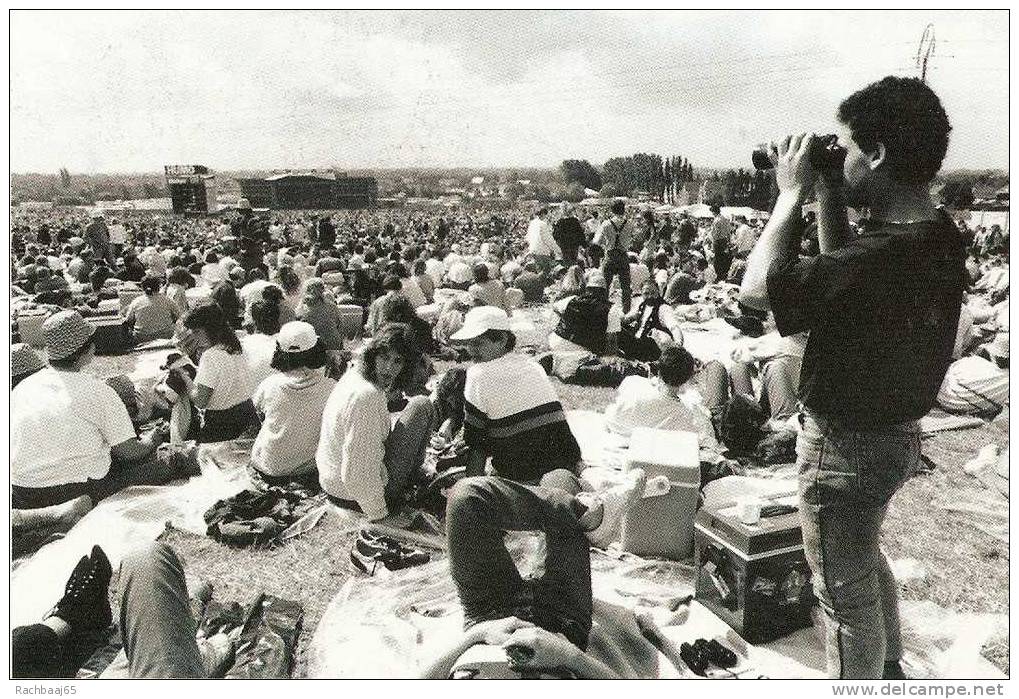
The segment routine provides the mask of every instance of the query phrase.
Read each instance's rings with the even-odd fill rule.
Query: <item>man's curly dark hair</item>
[[[892,178],[903,183],[920,184],[931,181],[937,173],[946,154],[951,126],[948,118],[937,95],[920,79],[888,76],[861,89],[844,100],[839,107],[837,116],[839,121],[849,126],[854,140],[863,151],[872,151],[878,143],[884,143],[886,150],[886,162]]]

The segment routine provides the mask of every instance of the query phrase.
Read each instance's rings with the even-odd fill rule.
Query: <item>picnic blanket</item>
[[[308,648],[308,678],[411,678],[419,675],[438,655],[457,641],[464,622],[445,558],[434,558],[429,564],[401,571],[349,579],[328,605]],[[683,563],[645,560],[630,555],[594,550],[592,554],[592,585],[596,602],[594,618],[596,642],[613,643],[639,657],[629,658],[629,667],[642,676],[665,678],[690,677],[690,672],[626,631],[626,621],[636,613],[649,614],[664,636],[676,646],[700,638],[721,637],[744,654],[736,673],[741,677],[814,678],[824,677],[824,656],[820,633],[814,628],[802,629],[766,645],[747,645],[726,624],[695,600],[688,606],[676,603],[694,592],[694,568]],[[912,678],[1001,678],[1005,675],[980,655],[980,648],[995,634],[1007,631],[1008,615],[954,613],[931,602],[902,602],[905,668]],[[540,536],[530,534],[511,534],[509,546],[522,573],[530,572]]]
[[[93,545],[101,545],[115,569],[124,555],[144,543],[155,540],[169,525],[201,535],[205,534],[204,512],[217,500],[236,494],[249,485],[244,468],[229,467],[237,452],[250,455],[250,448],[230,442],[201,448],[199,455],[203,475],[162,486],[136,486],[128,488],[100,502],[61,539],[45,545],[29,557],[16,562],[11,574],[11,597],[16,601],[11,610],[12,627],[38,622],[61,596],[67,577],[80,557],[89,553]]]

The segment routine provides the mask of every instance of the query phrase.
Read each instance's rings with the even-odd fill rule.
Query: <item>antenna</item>
[[[920,72],[921,81],[925,83],[928,64],[934,53],[936,41],[935,36],[935,32],[933,23],[929,23],[924,30],[919,43],[915,61],[916,67]]]

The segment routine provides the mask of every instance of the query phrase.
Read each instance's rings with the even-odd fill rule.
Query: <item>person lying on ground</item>
[[[395,323],[384,326],[367,344],[356,365],[348,368],[330,394],[322,413],[320,438],[316,453],[321,486],[328,495],[344,507],[361,511],[374,521],[399,512],[405,500],[408,486],[419,474],[425,458],[425,450],[435,426],[435,409],[427,396],[417,395],[406,398],[403,391],[410,386],[422,354],[417,340],[408,325]]]
[[[238,634],[217,634],[198,642],[196,623],[191,611],[183,564],[169,545],[156,541],[129,553],[121,563],[119,575],[119,626],[124,647],[127,676],[133,679],[200,679],[210,677],[232,659]],[[113,621],[108,591],[113,569],[103,550],[96,545],[88,556],[83,556],[70,575],[62,598],[40,623],[14,628],[11,635],[12,675],[17,678],[73,678]],[[120,664],[116,658],[103,677],[113,677]]]
[[[572,677],[589,679],[635,677],[631,667],[619,667],[610,656],[600,657],[596,647],[589,647],[593,607],[590,554],[590,544],[603,545],[603,530],[614,525],[643,493],[646,477],[642,470],[634,469],[623,484],[604,494],[581,493],[573,473],[562,469],[546,473],[534,487],[495,476],[468,477],[456,483],[449,496],[446,519],[450,569],[464,614],[464,633],[453,646],[443,652],[421,675],[425,678],[478,677],[478,673],[458,672],[458,665],[469,666],[472,649],[479,645],[501,647],[504,653],[489,655],[490,660],[503,665],[492,674],[510,678],[509,670],[530,677]],[[507,531],[531,531],[545,534],[545,555],[540,577],[523,579],[503,540]]]
[[[485,464],[490,456],[493,470],[504,477],[527,482],[535,482],[548,472],[559,469],[575,472],[580,458],[580,448],[566,421],[565,414],[554,388],[541,366],[528,357],[515,352],[516,337],[510,328],[509,318],[504,310],[494,307],[478,307],[468,312],[463,326],[451,339],[465,344],[474,363],[468,368],[465,383],[465,441],[470,449],[468,473],[479,475],[485,472]]]
[[[61,311],[44,321],[43,329],[50,366],[39,370],[21,382],[11,393],[11,466],[12,504],[15,508],[30,509],[59,504],[87,494],[96,502],[128,486],[161,484],[199,472],[193,451],[173,448],[158,449],[167,437],[163,430],[155,430],[140,438],[136,434],[126,407],[114,389],[85,371],[94,358],[94,328],[75,311]]]

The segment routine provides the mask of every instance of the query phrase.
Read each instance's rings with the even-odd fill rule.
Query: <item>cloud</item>
[[[933,20],[940,40],[929,75],[956,124],[948,165],[1004,165],[1007,161],[1007,13],[579,12],[16,12],[12,14],[11,59],[11,165],[17,170],[157,170],[164,162],[198,160],[218,169],[298,166],[551,165],[567,157],[601,159],[642,150],[684,154],[699,165],[739,165],[755,143],[797,129],[827,130],[840,98],[886,73],[911,73],[920,31]]]

